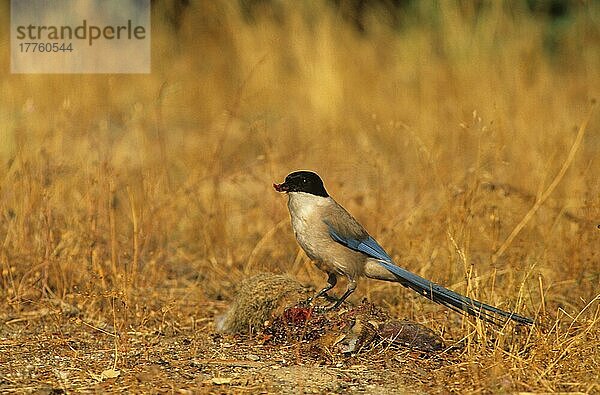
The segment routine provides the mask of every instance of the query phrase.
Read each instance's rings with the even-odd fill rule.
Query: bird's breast
[[[298,195],[291,195],[288,203],[293,231],[299,244],[311,260],[316,261],[320,269],[329,272],[334,272],[352,277],[362,274],[361,262],[365,259],[362,254],[352,251],[333,240],[329,233],[327,225],[323,220],[324,215],[328,209],[328,205],[332,204],[327,198]]]
[[[314,260],[322,260],[321,254],[324,247],[323,237],[325,236],[323,233],[323,226],[320,222],[316,208],[312,207],[302,207],[301,209],[295,210],[290,210],[292,226],[297,241],[310,258]]]

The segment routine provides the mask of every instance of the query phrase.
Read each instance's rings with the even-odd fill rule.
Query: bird
[[[299,170],[288,174],[283,183],[273,183],[274,190],[288,195],[288,206],[292,228],[298,243],[313,263],[328,276],[327,285],[309,299],[309,303],[322,296],[327,296],[327,292],[334,288],[339,276],[345,276],[349,282],[346,291],[333,305],[319,309],[323,311],[335,310],[357,289],[357,280],[362,277],[398,283],[437,303],[447,307],[459,313],[465,313],[499,325],[511,320],[521,325],[533,325],[533,320],[515,313],[505,311],[485,303],[470,298],[448,289],[398,266],[390,256],[353,216],[329,195],[320,176],[313,171]]]

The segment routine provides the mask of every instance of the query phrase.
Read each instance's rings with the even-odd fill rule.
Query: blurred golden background
[[[299,250],[290,229],[285,200],[270,185],[296,169],[311,169],[321,174],[331,194],[361,221],[399,263],[418,274],[479,299],[550,324],[577,316],[598,293],[600,220],[600,120],[597,114],[582,128],[600,91],[600,3],[595,1],[215,1],[157,1],[152,4],[152,74],[146,75],[9,75],[8,29],[2,29],[0,120],[0,292],[3,308],[15,315],[55,298],[72,304],[89,316],[114,318],[115,300],[121,304],[113,323],[120,329],[150,325],[139,316],[144,304],[163,303],[178,307],[182,296],[171,291],[178,288],[201,316],[212,317],[216,310],[201,311],[210,301],[230,299],[238,281],[258,271],[286,272],[317,288],[326,280]],[[397,316],[412,318],[458,338],[469,335],[459,317],[395,285],[363,280],[353,301],[366,296]],[[569,379],[586,383],[598,362],[598,302],[582,312],[596,338],[580,347],[582,365]],[[518,362],[522,382],[540,354],[550,359],[554,334],[540,341],[539,353]],[[527,389],[570,390],[542,374],[550,384],[510,385],[503,390]],[[9,26],[9,6],[3,2],[0,23]],[[499,376],[516,367],[510,362],[499,368]],[[498,376],[479,373],[482,383]]]

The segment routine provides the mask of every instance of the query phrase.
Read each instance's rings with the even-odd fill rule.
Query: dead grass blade
[[[578,129],[578,133],[566,159],[565,160],[560,170],[552,182],[540,197],[535,202],[531,209],[526,214],[523,218],[515,227],[511,233],[492,257],[492,262],[495,263],[503,254],[510,245],[514,239],[531,219],[551,194],[563,178],[571,164],[580,146],[590,121],[594,113],[596,106],[595,100],[592,104],[587,116]]]

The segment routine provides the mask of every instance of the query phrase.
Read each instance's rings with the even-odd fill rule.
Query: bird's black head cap
[[[284,182],[280,184],[273,184],[274,188],[279,192],[303,192],[323,197],[327,197],[329,196],[319,175],[310,171],[297,171],[287,175]]]

